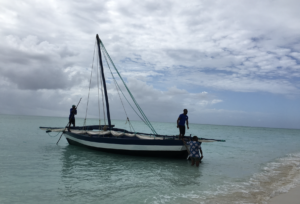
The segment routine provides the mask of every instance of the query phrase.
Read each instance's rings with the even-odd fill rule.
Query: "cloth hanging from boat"
[[[162,140],[165,138],[161,137],[157,137],[146,135],[139,134],[127,133],[115,131],[102,131],[104,130],[99,131],[95,131],[77,130],[72,130],[71,128],[70,132],[76,134],[87,134],[91,136],[102,135],[112,135],[116,137],[126,136],[129,137],[137,137],[141,139],[156,140]],[[61,128],[59,129],[49,129],[49,131],[54,132],[59,132],[68,131],[68,129],[67,128],[63,129]]]

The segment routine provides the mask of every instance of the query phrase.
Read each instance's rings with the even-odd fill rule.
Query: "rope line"
[[[106,64],[107,62],[107,66],[108,66],[112,76],[113,77],[117,92],[123,107],[123,109],[125,113],[127,119],[125,120],[129,122],[130,132],[132,127],[133,131],[135,131],[130,121],[127,113],[125,108],[120,94],[121,90],[119,90],[119,87],[115,78],[110,67],[107,59],[105,54],[103,55],[105,60]]]
[[[148,126],[148,124],[144,121],[143,117],[142,119],[141,117],[136,111],[127,98],[122,91],[120,87],[117,82],[117,81],[114,76],[111,70],[109,64],[108,66],[109,68],[113,78],[116,83],[117,87],[120,91],[128,103],[140,119]]]
[[[106,55],[108,55],[108,57],[109,57],[112,64],[117,72],[119,76],[123,82],[123,83],[131,97],[135,104],[138,109],[142,115],[144,119],[145,120],[142,120],[150,129],[154,134],[157,134],[153,127],[152,126],[150,122],[145,115],[135,100],[135,99],[129,90],[121,76],[116,68],[113,63],[109,55],[106,50],[105,50]],[[124,94],[123,94],[126,99],[127,99]],[[130,104],[128,100],[127,100],[129,104]],[[121,92],[123,93],[122,90]],[[133,108],[132,105],[131,107]],[[105,47],[103,48],[105,49]]]
[[[117,69],[108,53],[103,44],[101,40],[100,44],[102,48],[103,46],[103,49],[102,49],[108,57],[115,70],[119,76],[124,85],[133,101],[140,112],[142,116],[146,122],[146,123],[153,133],[157,135],[157,133],[146,116],[139,105],[138,104],[136,100],[135,99],[127,86],[124,81]]]
[[[46,133],[51,137],[55,137],[59,135],[60,133],[59,131],[56,135],[51,135],[50,133]]]
[[[92,79],[93,68],[94,62],[95,51],[96,45],[96,39],[95,41],[94,50],[92,64],[91,73],[89,87],[88,97],[87,101],[86,112],[83,126],[86,126],[86,123],[88,108],[89,101],[90,91]]]

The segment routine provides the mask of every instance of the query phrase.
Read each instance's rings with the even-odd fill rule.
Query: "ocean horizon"
[[[247,127],[260,128],[264,128],[283,129],[291,129],[300,130],[300,128],[296,128],[280,127],[262,126],[241,125],[220,124],[215,124],[201,123],[197,123],[189,122],[189,124],[202,125],[210,125],[223,126],[242,127]],[[68,117],[66,116],[55,116],[37,115],[24,115],[10,114],[0,113],[0,115],[11,115],[16,116],[41,117],[47,117],[60,118],[64,118],[66,122],[67,125],[68,121]],[[175,122],[161,121],[154,121],[152,120],[149,122],[154,123],[169,123],[177,125],[176,124],[176,119]],[[86,119],[89,120],[99,120],[99,118],[95,117],[90,117]],[[80,120],[84,120],[84,118],[82,117],[76,116],[76,119]],[[110,120],[117,121],[124,121],[126,120],[120,119],[112,119]],[[140,122],[140,120],[129,120],[131,121]],[[102,121],[105,119],[101,118],[101,122]],[[63,127],[63,125],[60,126]]]

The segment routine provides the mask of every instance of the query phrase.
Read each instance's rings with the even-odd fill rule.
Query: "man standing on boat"
[[[177,129],[178,127],[180,132],[179,139],[180,139],[184,138],[185,132],[185,122],[186,124],[188,129],[189,129],[188,122],[188,117],[187,115],[188,111],[189,110],[185,109],[183,110],[183,114],[180,114],[178,119],[177,122]]]
[[[70,127],[72,123],[74,128],[75,126],[75,115],[77,114],[77,110],[75,105],[74,104],[70,110],[69,121],[69,125],[68,129],[70,132]]]

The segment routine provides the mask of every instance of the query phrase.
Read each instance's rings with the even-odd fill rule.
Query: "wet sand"
[[[268,203],[271,204],[299,204],[300,202],[300,186],[297,186],[297,187],[290,189],[287,193],[281,194],[270,199]]]

